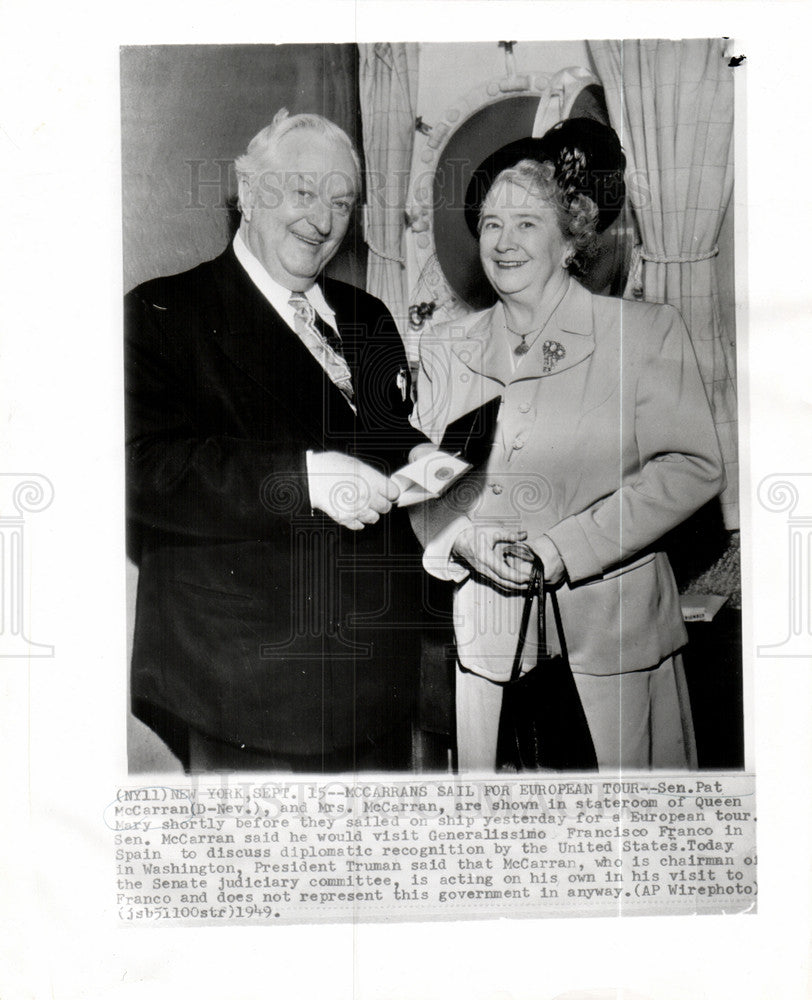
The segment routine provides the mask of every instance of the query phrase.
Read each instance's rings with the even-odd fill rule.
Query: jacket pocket
[[[643,556],[619,566],[612,570],[605,572],[601,576],[586,582],[582,586],[596,585],[609,580],[615,579],[627,573],[640,568],[655,560],[657,552],[649,552]]]
[[[643,557],[620,567],[591,582],[563,588],[559,591],[559,601],[572,669],[589,674],[614,674],[651,667],[685,643],[685,635],[674,578],[665,555],[647,552]]]

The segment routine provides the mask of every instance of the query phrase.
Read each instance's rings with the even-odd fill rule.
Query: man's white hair
[[[361,163],[354,146],[348,135],[337,125],[321,115],[313,114],[305,114],[289,115],[287,109],[282,108],[275,115],[271,123],[255,135],[249,143],[246,152],[235,160],[235,167],[238,180],[245,179],[250,187],[256,177],[267,169],[282,139],[296,129],[305,128],[313,129],[328,139],[345,148],[351,156],[355,170],[354,181],[356,192],[360,194],[361,186]]]

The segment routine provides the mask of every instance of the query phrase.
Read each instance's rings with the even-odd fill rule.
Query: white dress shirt
[[[294,319],[295,311],[290,302],[291,290],[281,285],[270,276],[265,268],[248,247],[238,230],[234,238],[233,245],[235,256],[255,285],[292,330],[296,332]],[[303,294],[314,308],[323,321],[329,325],[340,337],[334,312],[327,303],[320,287],[316,283]]]
[[[281,285],[270,276],[265,268],[248,247],[238,230],[233,241],[233,248],[237,259],[255,285],[294,333],[298,336],[295,325],[295,309],[290,303],[291,290]],[[305,296],[321,318],[340,337],[334,312],[327,303],[320,287],[316,284],[301,294]],[[306,465],[308,480],[308,487],[312,503],[315,495],[314,486],[313,451],[309,449],[306,453]],[[351,408],[355,411],[355,406],[348,401]]]

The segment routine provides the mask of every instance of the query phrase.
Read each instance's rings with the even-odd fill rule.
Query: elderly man
[[[397,770],[409,766],[409,731],[416,665],[413,592],[420,578],[406,520],[392,506],[399,493],[388,478],[416,442],[407,422],[410,405],[408,370],[399,334],[383,304],[357,288],[324,278],[322,270],[340,247],[360,188],[360,164],[347,134],[319,115],[289,116],[283,109],[236,162],[242,225],[224,254],[189,271],[139,285],[126,299],[127,367],[127,456],[129,516],[139,543],[139,581],[132,672],[132,710],[161,735],[189,769],[283,769],[315,773],[359,769]]]

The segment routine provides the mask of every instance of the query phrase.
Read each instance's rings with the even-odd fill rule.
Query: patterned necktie
[[[300,339],[321,366],[331,380],[341,390],[354,410],[353,399],[354,395],[350,370],[346,360],[341,352],[341,340],[327,324],[321,323],[322,332],[317,324],[317,315],[313,306],[302,292],[292,292],[289,301],[290,306],[294,309],[294,322],[295,330]]]

